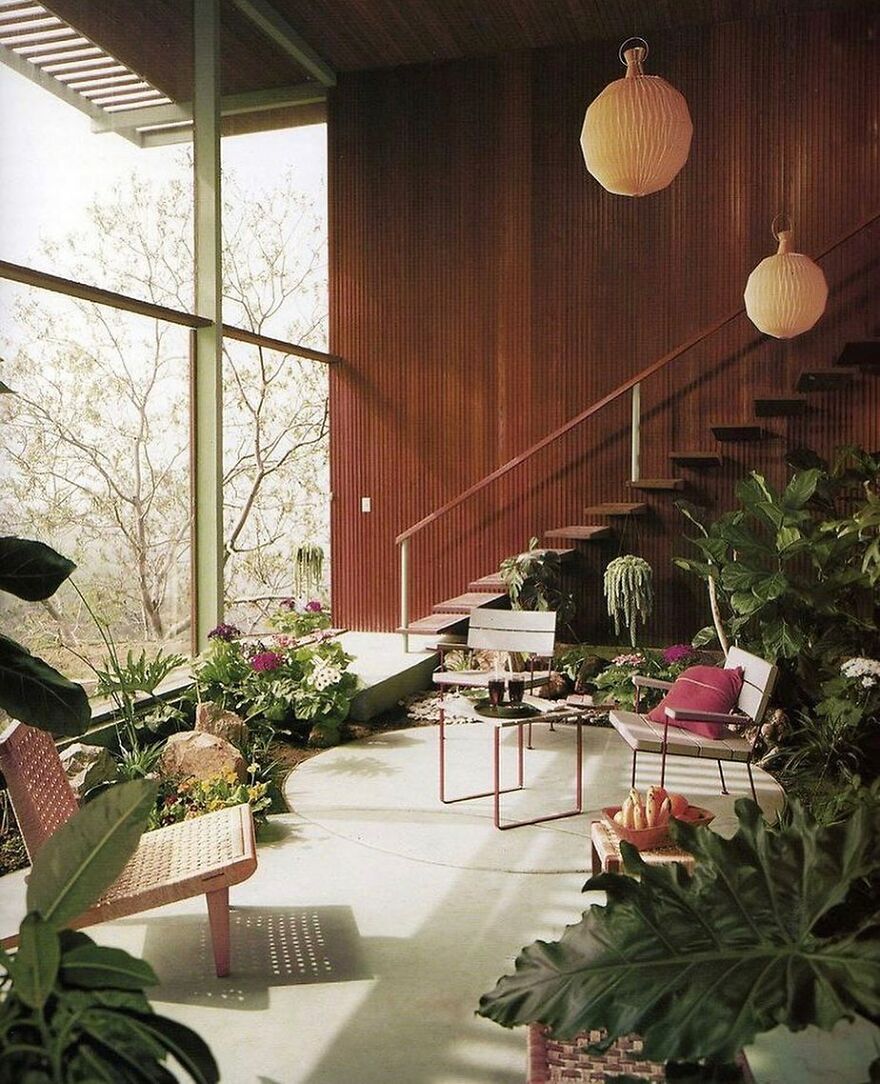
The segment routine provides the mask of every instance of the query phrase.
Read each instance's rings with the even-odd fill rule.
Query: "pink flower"
[[[697,653],[695,651],[690,644],[677,644],[666,648],[663,652],[663,660],[667,665],[671,665],[691,657]]]
[[[315,613],[319,613],[324,609],[320,600],[313,599],[306,604],[305,609],[306,612]]]
[[[252,669],[258,672],[267,672],[276,670],[281,666],[284,660],[280,654],[272,651],[264,651],[253,656],[250,662]]]

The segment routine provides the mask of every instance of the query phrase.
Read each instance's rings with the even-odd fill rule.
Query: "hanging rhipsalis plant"
[[[643,558],[632,555],[623,555],[608,563],[604,576],[604,592],[607,602],[608,615],[613,618],[615,634],[619,636],[622,627],[628,631],[631,645],[636,646],[638,625],[647,623],[653,609],[653,574],[651,566]]]
[[[294,550],[293,590],[295,595],[305,597],[310,597],[318,595],[322,584],[324,556],[323,548],[319,545],[311,543],[301,543]]]

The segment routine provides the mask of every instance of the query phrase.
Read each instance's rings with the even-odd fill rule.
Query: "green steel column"
[[[222,620],[224,609],[223,555],[222,428],[222,293],[220,192],[220,79],[219,75],[220,27],[219,0],[193,0],[194,36],[194,75],[193,98],[194,134],[195,312],[213,323],[194,332],[193,413],[194,595],[194,646],[200,650],[206,646],[208,631]]]

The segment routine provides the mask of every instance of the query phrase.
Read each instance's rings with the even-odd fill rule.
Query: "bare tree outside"
[[[184,328],[76,300],[18,287],[4,287],[3,378],[18,394],[0,397],[0,455],[3,461],[4,515],[0,530],[40,538],[69,553],[79,565],[78,584],[121,642],[163,641],[185,649],[188,639],[190,595],[189,339]],[[250,601],[290,593],[292,552],[303,541],[327,546],[327,378],[322,364],[227,340],[224,346],[224,487],[227,596],[237,619],[252,623],[261,611]],[[322,210],[285,176],[273,191],[253,200],[238,191],[235,177],[224,177],[224,320],[281,339],[322,347],[326,337],[326,234]],[[77,269],[71,276],[101,284],[177,308],[192,308],[192,222],[186,158],[181,157],[180,178],[159,188],[132,179],[92,203],[89,227],[53,242],[46,253]],[[18,614],[29,642],[43,651],[55,644],[90,655],[95,633],[78,597],[71,590],[40,609],[32,606]]]

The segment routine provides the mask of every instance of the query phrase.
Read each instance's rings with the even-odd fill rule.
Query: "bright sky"
[[[0,64],[0,258],[19,263],[34,262],[40,247],[40,238],[61,236],[83,225],[85,208],[93,197],[136,170],[142,178],[167,179],[180,152],[180,146],[141,149],[115,134],[92,134],[89,117],[23,77]],[[313,126],[227,138],[223,142],[223,167],[236,171],[246,190],[271,189],[288,167],[294,169],[300,191],[318,196],[326,173],[326,127]]]

